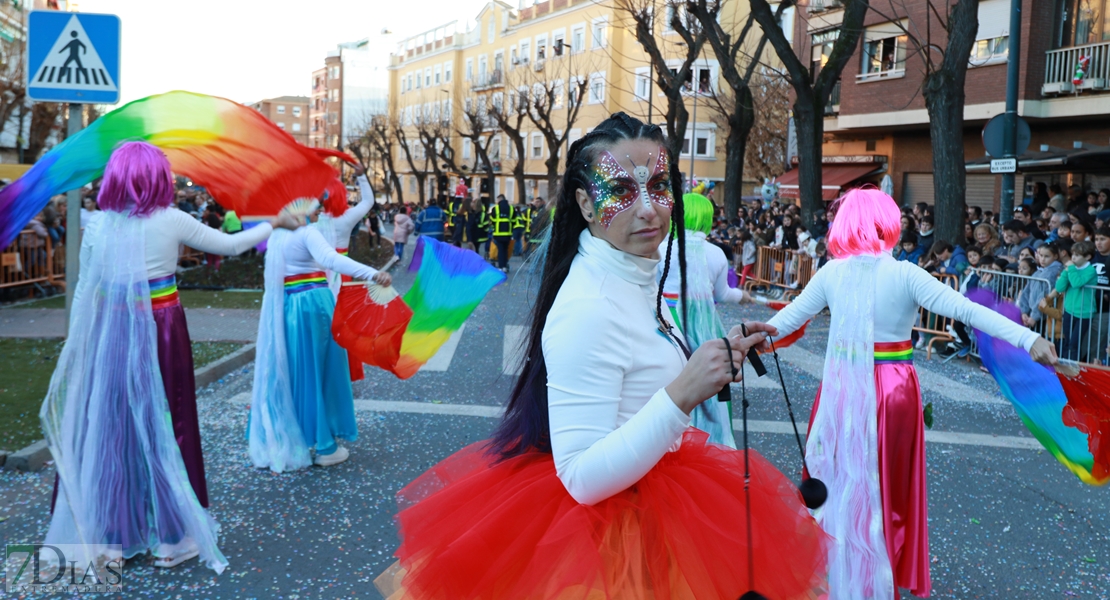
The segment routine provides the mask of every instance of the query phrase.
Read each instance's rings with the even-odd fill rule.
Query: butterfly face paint
[[[641,166],[634,165],[634,173],[630,174],[610,152],[603,152],[591,169],[588,175],[590,181],[589,190],[602,226],[608,229],[613,219],[619,214],[641,202],[645,208],[650,208],[653,202],[667,208],[673,207],[673,198],[670,191],[668,158],[665,149],[660,147],[659,154],[649,157],[648,164]],[[654,170],[648,170],[653,158],[655,158]]]

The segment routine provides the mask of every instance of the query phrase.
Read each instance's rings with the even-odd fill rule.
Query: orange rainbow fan
[[[347,350],[352,359],[387,370],[392,370],[398,362],[404,333],[412,319],[413,312],[404,302],[393,287],[385,287],[372,283],[351,282],[344,285],[338,297],[332,323],[333,337],[340,346]]]

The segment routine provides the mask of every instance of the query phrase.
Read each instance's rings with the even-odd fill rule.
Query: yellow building
[[[491,0],[468,25],[452,21],[401,41],[391,59],[389,118],[403,128],[418,169],[426,173],[423,194],[401,147],[394,152],[395,167],[401,175],[403,197],[408,202],[437,196],[434,168],[419,142],[420,129],[447,132],[457,165],[468,164],[470,174],[484,171],[472,142],[456,133],[468,130],[467,114],[515,103],[519,93],[554,91],[553,126],[561,135],[578,82],[585,82],[584,102],[558,155],[561,164],[568,146],[614,112],[621,111],[664,126],[666,100],[650,77],[647,57],[635,36],[630,17],[611,1],[585,0],[549,0],[519,7]],[[719,66],[708,44],[695,65],[685,102],[692,114],[679,168],[689,173],[692,148],[695,177],[700,181],[724,181],[725,136],[709,95],[718,90]],[[550,154],[544,135],[526,117],[521,126],[525,157],[518,158],[507,134],[490,118],[486,122],[489,133],[488,151],[495,178],[491,197],[502,193],[513,202],[518,198],[548,197],[547,164]],[[678,67],[681,38],[660,22],[657,40]],[[727,0],[720,21],[741,27],[749,4],[741,0]],[[511,170],[518,160],[525,161],[525,190],[518,190]],[[470,187],[480,188],[476,178]],[[754,181],[743,184],[749,191]],[[665,3],[659,0],[660,13]]]

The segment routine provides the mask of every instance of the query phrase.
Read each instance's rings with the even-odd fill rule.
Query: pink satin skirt
[[[896,587],[907,589],[919,597],[928,597],[931,589],[928,537],[927,493],[924,425],[920,386],[912,361],[912,344],[906,341],[893,343],[876,343],[875,372],[877,411],[878,455],[885,537]],[[810,427],[820,404],[820,390],[810,418]]]

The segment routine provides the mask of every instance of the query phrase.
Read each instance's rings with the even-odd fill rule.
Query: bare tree
[[[17,110],[21,111],[20,118],[14,121],[16,132],[14,136],[21,148],[24,142],[22,129],[24,124],[23,115],[27,107],[26,88],[24,79],[24,41],[17,40],[12,42],[0,42],[3,47],[0,57],[0,128],[5,129],[12,123]]]
[[[788,135],[787,127],[790,111],[790,86],[781,75],[767,71],[755,75],[749,84],[754,103],[757,108],[754,124],[749,134],[747,148],[745,155],[745,171],[751,179],[758,181],[780,175],[786,162]]]
[[[763,30],[786,70],[786,76],[795,93],[794,116],[797,137],[799,168],[799,192],[804,222],[810,222],[814,211],[821,207],[822,199],[821,179],[824,109],[840,77],[842,71],[858,45],[869,0],[845,0],[843,18],[838,35],[827,62],[817,73],[811,72],[810,67],[797,56],[791,41],[782,29],[779,17],[786,8],[797,5],[797,0],[783,0],[774,12],[767,0],[750,0],[752,14]]]
[[[637,40],[649,58],[657,85],[666,99],[665,119],[667,131],[667,144],[673,155],[678,156],[681,151],[689,118],[689,112],[685,105],[683,92],[694,92],[692,69],[695,62],[699,57],[706,41],[706,35],[699,23],[686,9],[685,2],[678,0],[664,0],[663,7],[669,14],[669,25],[682,41],[670,49],[677,53],[680,64],[676,69],[668,65],[667,53],[654,29],[655,14],[658,0],[614,0],[616,8],[629,19]]]
[[[33,163],[46,148],[46,144],[50,137],[56,130],[64,105],[55,103],[35,103],[32,110],[32,114],[27,143],[27,149],[24,156],[25,162]]]
[[[416,147],[420,140],[410,140],[406,131],[407,127],[402,124],[397,124],[393,129],[393,135],[399,145],[402,154],[409,166],[411,174],[416,180],[418,191],[418,198],[421,205],[425,204],[426,198],[426,191],[425,184],[427,177],[427,155],[423,152],[418,153],[422,148]]]
[[[523,125],[528,117],[529,104],[527,93],[521,94],[517,91],[510,89],[508,101],[495,102],[489,114],[500,129],[508,135],[511,148],[510,155],[515,156],[512,171],[512,175],[520,197],[524,198],[525,182],[525,168],[526,160]]]
[[[520,82],[525,89],[518,90],[518,102],[527,102],[526,115],[544,139],[548,154],[545,161],[547,185],[550,195],[557,188],[559,176],[559,165],[562,153],[568,142],[571,130],[577,122],[582,107],[585,103],[589,84],[588,78],[579,72],[572,54],[560,58],[558,63],[552,58],[543,69],[555,69],[560,64],[565,62],[566,70],[558,78],[533,76]],[[519,69],[523,73],[539,73],[534,69]]]
[[[686,4],[687,10],[699,23],[719,63],[721,76],[728,85],[730,93],[725,97],[712,93],[713,102],[724,117],[727,127],[724,193],[725,214],[731,217],[736,215],[741,202],[746,150],[750,133],[756,122],[756,106],[749,84],[757,69],[767,38],[765,34],[761,35],[751,56],[743,54],[752,46],[748,38],[755,23],[754,17],[750,12],[739,33],[727,31],[721,22],[720,10],[723,4],[720,0],[689,0]],[[776,21],[780,20],[783,9],[781,4],[775,15]]]
[[[385,187],[391,187],[395,190],[397,203],[403,203],[403,191],[400,179],[395,164],[393,150],[395,141],[393,133],[398,127],[390,122],[384,115],[374,115],[370,120],[365,133],[365,139],[367,143],[379,157],[383,166],[383,176],[391,183]]]
[[[955,244],[963,239],[964,205],[966,195],[966,159],[963,139],[966,72],[978,29],[978,0],[956,0],[954,4],[937,5],[933,0],[926,1],[924,31],[911,19],[909,27],[903,25],[901,19],[892,15],[909,15],[909,10],[903,1],[887,0],[889,11],[872,6],[871,10],[886,17],[904,33],[908,41],[910,54],[920,58],[925,69],[920,90],[924,97],[928,114],[932,150],[933,176],[937,238]],[[934,40],[934,21],[938,24],[944,40]]]
[[[473,163],[471,170],[477,177],[479,173],[484,173],[491,196],[494,189],[494,167],[489,151],[496,132],[496,124],[490,116],[486,103],[486,96],[469,97],[464,104],[462,124],[462,129],[457,130],[458,135],[470,141],[474,150]]]

